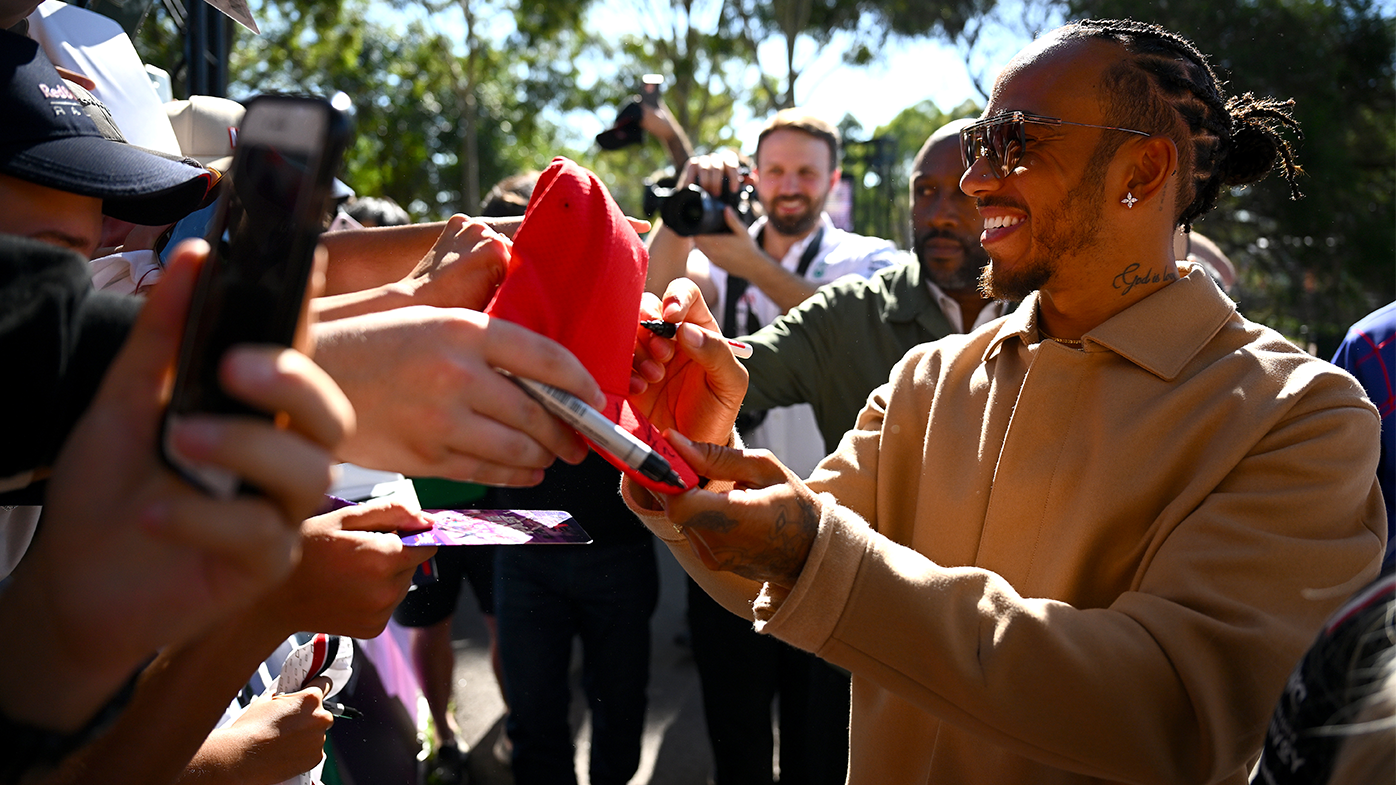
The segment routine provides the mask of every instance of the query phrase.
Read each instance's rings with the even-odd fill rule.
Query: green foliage
[[[610,153],[548,121],[578,110],[607,118],[634,94],[640,74],[656,72],[666,75],[665,102],[699,153],[736,145],[733,121],[741,101],[758,108],[758,117],[792,100],[797,68],[779,77],[755,70],[757,45],[771,35],[782,36],[790,47],[803,36],[824,47],[837,32],[853,33],[849,59],[867,63],[891,36],[955,35],[975,4],[993,0],[944,0],[928,3],[827,0],[675,0],[659,4],[633,0],[621,12],[640,22],[641,33],[619,36],[586,27],[595,3],[545,0],[260,0],[251,6],[264,34],[238,33],[230,65],[230,97],[245,98],[259,92],[345,93],[353,100],[358,133],[346,159],[344,179],[363,194],[392,196],[420,220],[477,209],[469,195],[516,171],[544,166],[554,154],[567,154],[598,173],[629,212],[640,214],[645,177],[670,165],[667,151],[655,143]],[[161,9],[141,35],[141,48],[152,62],[175,62],[176,94],[183,94],[180,37]],[[500,19],[513,23],[501,31]]]
[[[743,73],[732,66],[746,56],[739,43],[702,28],[713,9],[702,3],[675,3],[668,9],[637,1],[626,9],[642,22],[640,33],[611,37],[602,33],[593,40],[592,55],[610,68],[584,91],[579,107],[609,120],[637,92],[641,74],[658,73],[665,77],[663,102],[678,124],[685,130],[698,154],[738,145],[732,126],[738,98],[751,88]],[[596,172],[628,215],[642,216],[644,181],[657,174],[672,172],[674,166],[665,147],[648,137],[643,145],[605,152],[588,140],[580,140],[581,150],[574,151],[576,160]]]
[[[603,38],[596,42],[598,57],[616,65],[616,79],[599,82],[585,92],[593,101],[584,108],[606,114],[633,93],[640,73],[657,72],[667,76],[665,102],[699,153],[736,145],[731,126],[738,101],[746,104],[758,118],[793,104],[794,85],[800,74],[793,52],[795,39],[809,38],[821,49],[831,45],[837,34],[849,34],[845,60],[868,65],[891,37],[955,36],[962,30],[966,14],[993,7],[993,0],[942,0],[938,2],[817,0],[719,0],[674,0],[666,5],[633,0],[626,8],[641,22],[642,34],[622,37],[613,43]],[[904,233],[906,167],[931,129],[915,138],[901,139],[906,130],[896,126],[897,140],[883,143],[881,157],[865,155],[871,147],[850,148],[857,186],[855,220],[861,231],[899,237]],[[638,212],[643,178],[668,164],[664,150],[649,142],[644,146],[610,153],[594,150],[582,154],[583,162],[593,166],[627,210]],[[757,47],[771,37],[787,43],[787,72],[781,76],[755,69]],[[869,169],[896,173],[890,178],[863,180]],[[860,128],[849,138],[859,138]]]
[[[860,66],[872,64],[889,41],[935,37],[954,42],[962,36],[970,19],[989,13],[996,5],[996,0],[724,0],[716,31],[722,39],[740,43],[750,63],[757,63],[756,50],[765,41],[775,39],[784,41],[786,74],[759,73],[755,90],[749,93],[750,106],[758,116],[795,105],[795,84],[802,71],[795,54],[798,39],[809,38],[821,52],[840,42],[844,62]]]
[[[176,98],[187,95],[184,41],[182,33],[160,3],[155,5],[132,39],[144,62],[163,69],[170,74],[173,94]]]
[[[902,111],[886,126],[878,129],[877,134],[889,136],[897,141],[896,151],[898,166],[895,172],[895,199],[893,207],[893,226],[897,227],[898,234],[892,238],[903,247],[911,247],[910,186],[913,159],[932,133],[948,122],[967,117],[977,117],[983,108],[972,101],[967,101],[946,112],[941,112],[928,100]]]
[[[406,207],[416,221],[443,218],[455,212],[477,213],[479,203],[465,198],[463,100],[465,77],[456,41],[434,17],[389,25],[377,21],[368,0],[349,0],[342,6],[319,5],[314,14],[306,14],[300,5],[269,0],[255,12],[265,34],[248,39],[234,51],[232,95],[239,98],[266,91],[290,91],[329,95],[343,91],[354,101],[356,137],[346,156],[343,179],[363,195],[388,195]],[[533,51],[551,62],[521,62],[483,40],[476,48],[474,65],[483,76],[471,94],[476,115],[476,145],[482,189],[518,171],[547,165],[558,133],[533,107],[556,100],[556,87],[565,58],[554,41]]]
[[[843,47],[845,61],[866,65],[895,37],[938,36],[971,50],[989,43],[986,25],[1037,27],[1059,7],[1072,16],[1145,18],[1193,37],[1231,83],[1231,91],[1294,97],[1307,136],[1299,148],[1307,200],[1290,203],[1283,187],[1273,182],[1230,194],[1197,229],[1218,241],[1243,271],[1237,295],[1246,314],[1298,337],[1305,329],[1324,351],[1353,320],[1396,294],[1396,23],[1376,0],[1242,0],[1228,5],[1159,0],[1021,0],[1011,7],[991,0],[683,0],[598,3],[580,0],[259,0],[251,9],[265,31],[261,38],[236,29],[231,94],[238,99],[263,91],[345,92],[355,103],[358,135],[347,157],[345,180],[363,193],[393,196],[421,220],[478,209],[467,194],[523,169],[541,168],[556,154],[567,154],[598,173],[628,213],[640,214],[643,179],[669,164],[667,151],[656,143],[605,153],[565,124],[569,112],[589,112],[608,120],[635,90],[641,73],[666,75],[665,102],[700,153],[735,144],[734,123],[743,102],[759,118],[792,101],[801,66],[794,57],[796,41]],[[932,129],[948,119],[974,113],[972,105],[945,112],[921,103],[872,133],[845,122],[850,143],[844,166],[856,183],[856,228],[906,243],[907,176],[911,158]],[[159,4],[135,40],[145,60],[171,71],[177,95],[184,95],[183,40]],[[770,38],[786,44],[785,73],[768,73],[755,66],[757,46]],[[595,28],[601,12],[626,15],[630,36]],[[882,139],[880,156],[867,156],[869,138]]]
[[[1132,18],[1159,23],[1192,39],[1212,60],[1232,94],[1248,92],[1296,100],[1295,115],[1305,131],[1298,157],[1306,172],[1300,183],[1307,198],[1292,203],[1282,182],[1268,182],[1223,197],[1219,209],[1198,224],[1197,230],[1217,241],[1242,271],[1237,296],[1247,316],[1318,344],[1321,355],[1330,352],[1349,324],[1396,295],[1396,24],[1373,0],[1258,0],[1213,4],[1132,0],[1070,0],[1073,17]]]

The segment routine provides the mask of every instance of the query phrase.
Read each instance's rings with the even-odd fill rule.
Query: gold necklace
[[[1083,339],[1068,339],[1058,338],[1049,334],[1039,325],[1038,330],[1041,336],[1068,347],[1079,348],[1083,347]]]

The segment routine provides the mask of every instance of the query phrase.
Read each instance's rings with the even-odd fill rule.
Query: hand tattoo
[[[702,538],[717,563],[716,569],[730,571],[752,580],[767,581],[786,586],[793,586],[804,566],[818,530],[819,516],[814,504],[807,499],[797,497],[776,510],[776,518],[768,538],[733,536],[710,538],[706,534],[732,535],[737,532],[740,521],[720,511],[706,511],[694,516],[689,523],[689,533]]]

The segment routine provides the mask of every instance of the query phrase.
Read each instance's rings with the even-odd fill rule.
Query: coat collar
[[[1109,350],[1164,380],[1173,380],[1235,314],[1235,304],[1222,293],[1200,265],[1184,265],[1187,275],[1112,317],[1083,335],[1085,352]],[[984,360],[992,359],[1008,340],[1015,338],[1028,345],[1040,339],[1037,327],[1039,293],[1034,292],[1002,322],[985,352]]]

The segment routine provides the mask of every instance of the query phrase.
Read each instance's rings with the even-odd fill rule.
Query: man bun
[[[1302,132],[1292,116],[1293,100],[1258,99],[1250,92],[1229,99],[1226,109],[1233,120],[1228,154],[1225,161],[1223,182],[1228,186],[1245,186],[1261,181],[1272,171],[1280,170],[1288,182],[1293,200],[1303,197],[1297,185],[1297,175],[1302,174],[1302,168],[1295,163],[1295,152],[1291,144],[1280,132],[1287,128],[1302,140]]]

